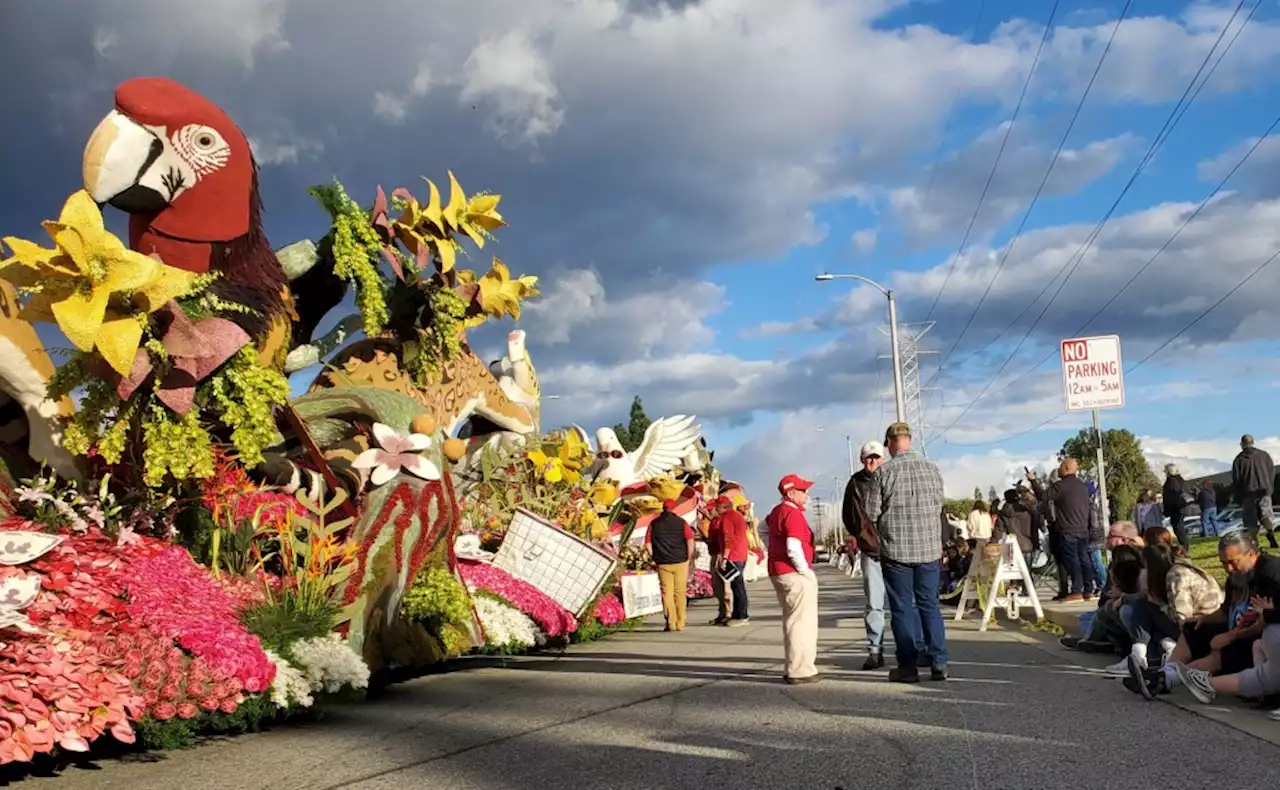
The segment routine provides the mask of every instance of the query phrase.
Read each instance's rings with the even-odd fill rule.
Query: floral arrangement
[[[536,276],[512,278],[508,267],[495,257],[489,271],[483,275],[456,266],[458,253],[465,251],[460,239],[467,238],[479,250],[505,222],[496,209],[501,196],[482,193],[468,197],[451,172],[449,203],[442,204],[439,189],[428,179],[429,197],[424,203],[403,187],[393,191],[389,201],[381,186],[368,213],[351,198],[339,182],[309,190],[331,216],[332,227],[319,246],[332,256],[334,274],[355,286],[357,302],[367,336],[374,337],[388,332],[401,342],[402,364],[421,387],[438,378],[440,360],[450,360],[461,350],[463,330],[492,318],[519,317],[521,299],[537,296]],[[394,279],[380,268],[385,261]]]
[[[229,594],[213,582],[205,571],[192,560],[186,550],[179,547],[169,547],[154,557],[134,564],[132,577],[126,588],[129,599],[128,610],[133,619],[145,625],[154,632],[170,638],[195,655],[205,659],[212,668],[234,678],[249,692],[262,692],[269,686],[274,670],[257,637],[249,633],[240,623],[240,604]]]
[[[545,644],[546,638],[533,619],[519,610],[489,595],[479,595],[475,601],[475,608],[483,629],[488,646],[501,652],[510,652]]]
[[[627,619],[623,605],[615,593],[610,592],[600,598],[597,602],[592,616],[606,626],[615,626],[621,624]]]
[[[459,563],[458,568],[463,580],[471,591],[483,591],[494,595],[532,618],[548,637],[559,637],[575,632],[578,625],[577,619],[548,596],[528,583],[516,578],[501,568],[485,563],[464,561]]]
[[[688,576],[687,589],[687,597],[696,599],[713,597],[712,579],[708,571],[700,569],[696,569]]]
[[[344,688],[363,689],[368,687],[370,670],[361,657],[350,648],[343,637],[334,632],[326,636],[299,640],[290,646],[291,657],[298,666],[313,692],[334,693]]]
[[[281,656],[268,649],[264,651],[276,670],[270,689],[270,696],[273,703],[282,710],[293,708],[310,708],[314,703],[311,685],[303,672]]]

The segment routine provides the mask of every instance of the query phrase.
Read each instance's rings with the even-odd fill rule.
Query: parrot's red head
[[[99,124],[86,147],[83,166],[84,186],[96,202],[110,204],[129,213],[157,233],[186,241],[210,243],[229,242],[251,230],[251,204],[255,197],[255,167],[247,138],[222,109],[193,91],[169,79],[152,77],[129,80],[116,89],[116,109]],[[193,267],[177,260],[166,263],[205,271],[209,266]]]

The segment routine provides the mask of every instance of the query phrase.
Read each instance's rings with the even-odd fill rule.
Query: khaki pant
[[[730,616],[732,605],[732,594],[730,586],[726,585],[718,570],[713,567],[711,574],[712,587],[713,593],[718,603],[718,620],[727,620]]]
[[[663,602],[663,609],[667,622],[667,627],[672,630],[683,631],[686,625],[687,586],[689,571],[689,562],[659,565],[657,567]]]
[[[811,574],[788,573],[783,575],[770,577],[781,607],[786,663],[786,678],[805,678],[818,674],[815,664],[817,652],[818,622],[818,589],[816,577]]]

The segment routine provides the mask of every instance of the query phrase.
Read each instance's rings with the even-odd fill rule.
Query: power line
[[[987,285],[982,296],[970,315],[966,323],[930,380],[930,384],[940,376],[947,363],[972,325],[990,293],[1012,250],[1021,236],[1032,212],[1043,192],[1057,162],[1080,115],[1086,100],[1092,89],[1120,28],[1129,11],[1133,0],[1127,0],[1112,30],[1111,34],[1074,111],[1040,183],[1030,203],[1024,213],[1015,234],[1005,248],[999,260],[995,271]]]
[[[1006,128],[991,169],[978,200],[977,204],[956,253],[953,257],[943,282],[925,319],[926,322],[931,318],[951,277],[957,262],[971,234],[995,175],[1023,104],[1046,42],[1052,30],[1052,24],[1059,7],[1060,0],[1055,0],[1038,47],[1014,110]]]
[[[1218,299],[1144,357],[1127,369],[1125,375],[1130,376],[1184,334],[1195,326],[1268,267],[1280,258],[1279,248],[1236,285],[1230,289]],[[1068,413],[1065,409],[1052,417],[1025,430],[991,441],[976,443],[959,443],[947,442],[949,446],[966,447],[977,447],[1000,443],[1031,433],[1044,427]]]
[[[1104,228],[1120,202],[1155,155],[1198,96],[1241,34],[1262,1],[1257,0],[1253,8],[1227,45],[1221,52],[1202,82],[1196,85],[1207,63],[1217,49],[1244,4],[1245,0],[1241,0],[1238,5],[1179,100],[1131,177],[1115,201],[1078,250],[1063,265],[1021,312],[992,339],[968,355],[960,364],[964,365],[995,344],[1024,317],[1065,271],[1069,279],[1087,251]],[[1035,322],[1024,336],[1029,335],[1065,285],[1065,278]],[[1011,354],[1005,365],[1013,358]],[[996,375],[1003,371],[1004,364]]]
[[[1123,286],[1082,324],[1072,332],[1070,336],[1078,336],[1130,288],[1139,278],[1172,244],[1186,228],[1220,192],[1234,175],[1248,160],[1264,141],[1268,139],[1280,124],[1279,114],[1270,125],[1211,192],[1197,206],[1183,221],[1175,231],[1148,260],[1130,278]],[[988,396],[988,398],[1006,390],[1014,384],[1030,375],[1054,357],[1055,352],[1051,351],[1034,366],[1011,380]]]
[[[948,431],[980,400],[984,397],[995,381],[1017,354],[1058,297],[1089,249],[1105,227],[1123,199],[1185,113],[1179,114],[1185,103],[1188,107],[1207,82],[1208,76],[1197,90],[1196,85],[1244,4],[1246,0],[1240,0],[1232,16],[1220,32],[1213,46],[1208,53],[1136,169],[1110,207],[1073,256],[1067,260],[1058,272],[1006,329],[1016,324],[1052,285],[1054,280],[1065,270],[1066,274],[1049,300],[1014,348],[979,393],[951,423],[933,436],[934,441]],[[1219,64],[1236,39],[1237,35],[1219,56]],[[993,340],[968,358],[971,359],[993,344]],[[1038,368],[1042,361],[1031,370]]]

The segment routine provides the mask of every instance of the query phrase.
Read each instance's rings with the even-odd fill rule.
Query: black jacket
[[[866,497],[873,475],[864,468],[853,475],[846,487],[843,500],[842,518],[846,531],[854,538],[859,550],[873,557],[878,555],[878,535],[875,524],[867,517],[865,506]]]
[[[1185,479],[1180,475],[1168,475],[1162,489],[1164,515],[1168,517],[1175,522],[1180,519],[1188,504],[1185,500],[1188,489]]]
[[[1028,556],[1035,549],[1038,542],[1038,535],[1033,528],[1032,511],[1021,503],[1006,503],[1000,511],[992,537],[993,543],[1001,540],[1008,534],[1012,534],[1016,537],[1019,547],[1023,554]]]
[[[688,549],[688,532],[690,528],[687,522],[673,512],[663,511],[649,526],[652,557],[655,564],[664,565],[684,563],[690,559]]]
[[[1234,492],[1238,498],[1246,494],[1261,495],[1272,495],[1274,485],[1274,464],[1270,454],[1255,447],[1249,447],[1242,450],[1234,460],[1232,468],[1232,480]]]
[[[1058,531],[1063,534],[1087,539],[1097,520],[1097,513],[1086,484],[1075,475],[1067,475],[1047,488],[1042,501],[1052,503],[1056,517],[1055,524]]]

